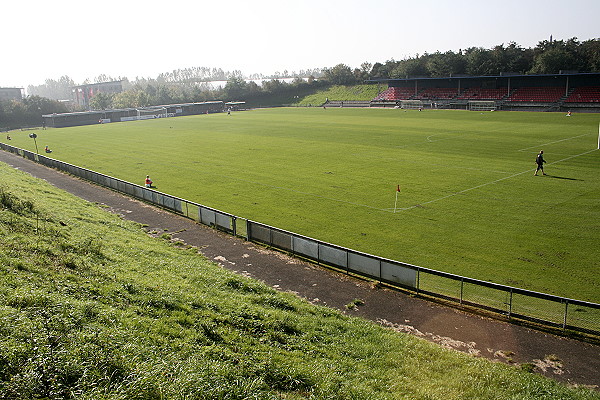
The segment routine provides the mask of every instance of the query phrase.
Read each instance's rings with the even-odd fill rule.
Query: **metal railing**
[[[178,213],[205,225],[269,246],[335,269],[379,281],[392,286],[506,316],[532,322],[550,327],[600,336],[600,304],[561,297],[493,283],[434,270],[381,257],[346,248],[236,216],[222,211],[115,178],[15,147],[0,143],[0,149],[17,154],[32,161],[51,167]]]

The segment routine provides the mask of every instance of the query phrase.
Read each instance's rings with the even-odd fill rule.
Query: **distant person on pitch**
[[[45,146],[44,152],[45,151],[46,153],[50,153],[53,151],[51,150],[50,150],[48,146]]]
[[[546,175],[543,169],[543,164],[546,163],[546,162],[543,157],[543,150],[540,150],[539,154],[536,157],[535,162],[537,165],[536,172],[535,170],[534,176],[537,176],[539,170],[541,170],[543,175]]]
[[[149,178],[149,175],[147,175],[145,181],[145,187],[149,188],[153,187],[152,186],[153,181]]]

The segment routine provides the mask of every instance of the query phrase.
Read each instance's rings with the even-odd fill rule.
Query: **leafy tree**
[[[582,42],[579,47],[579,51],[584,62],[582,69],[584,71],[600,71],[600,39],[593,39]]]
[[[264,81],[262,84],[262,88],[263,92],[273,94],[279,93],[283,92],[286,88],[287,84],[284,82],[280,80],[276,79],[273,79],[268,81]]]
[[[572,38],[566,41],[559,40],[555,41],[540,41],[534,50],[534,61],[530,72],[543,74],[548,73],[557,73],[561,70],[578,70],[586,67],[587,61],[582,57],[579,49],[580,45],[577,38]]]
[[[131,108],[142,107],[150,105],[147,94],[142,90],[136,88],[113,95],[113,108]]]
[[[500,59],[501,63],[501,70],[496,72],[513,72],[524,73],[529,70],[533,62],[533,51],[530,49],[524,49],[514,42],[510,42],[507,47],[502,47],[498,49],[502,54]]]
[[[61,103],[54,100],[38,96],[33,95],[25,98],[22,102],[27,112],[33,115],[39,115],[41,117],[42,114],[58,113],[66,111],[66,107]]]
[[[566,69],[571,69],[574,61],[569,53],[564,49],[557,47],[548,50],[536,57],[531,72],[537,74],[544,74],[557,73],[561,70]]]
[[[441,77],[450,76],[456,74],[464,74],[465,70],[465,63],[462,54],[449,51],[445,53],[437,52],[427,56],[427,60],[426,65],[428,73],[428,76],[437,77]]]
[[[465,70],[467,74],[475,76],[484,75],[492,75],[494,72],[494,62],[490,51],[486,49],[478,47],[473,47],[465,50],[464,55],[466,61],[466,65]]]
[[[161,105],[174,103],[174,97],[172,92],[168,86],[164,85],[157,86],[157,89],[154,98],[151,98],[151,104],[156,105]]]
[[[5,128],[13,128],[33,126],[40,126],[42,123],[42,114],[62,113],[67,111],[65,106],[61,103],[50,99],[38,96],[29,96],[21,101],[12,100],[0,102],[0,127]]]
[[[301,88],[305,86],[308,86],[308,84],[305,80],[300,77],[296,76],[292,82],[291,81],[291,85],[297,88]]]
[[[70,100],[72,97],[72,87],[76,85],[71,78],[65,75],[57,80],[47,79],[43,85],[35,86],[29,85],[26,92],[30,95],[35,95],[56,100]]]
[[[251,82],[247,82],[246,89],[248,96],[255,96],[261,94],[262,91],[260,86],[255,82],[253,81],[249,81]]]
[[[96,83],[100,83],[117,81],[121,81],[123,79],[119,77],[117,78],[115,78],[105,74],[101,74],[94,79],[95,84]]]
[[[361,82],[366,80],[369,79],[369,75],[372,68],[372,64],[367,62],[363,62],[360,67],[361,68],[355,68],[353,72],[354,78],[356,82]]]
[[[425,58],[418,57],[416,58],[411,58],[404,60],[398,62],[393,69],[389,73],[390,78],[394,78],[403,79],[408,77],[423,76],[428,76],[428,72],[427,67],[425,62]]]
[[[90,108],[94,110],[102,110],[111,109],[112,105],[113,96],[114,95],[100,92],[93,96],[90,100]]]
[[[371,70],[370,77],[373,78],[381,78],[383,79],[392,77],[392,71],[396,68],[398,64],[393,60],[388,60],[383,64],[378,62],[374,64]]]
[[[324,70],[324,78],[332,84],[337,85],[345,85],[355,83],[356,81],[351,69],[347,65],[343,64],[338,64],[332,68]]]
[[[228,79],[224,89],[225,96],[229,99],[240,99],[244,97],[245,90],[247,85],[245,80],[240,77],[232,77]]]

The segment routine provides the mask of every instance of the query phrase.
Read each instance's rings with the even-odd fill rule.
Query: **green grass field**
[[[455,111],[412,111],[373,109],[353,109],[289,108],[197,116],[37,131],[40,150],[47,144],[54,150],[52,157],[142,185],[146,173],[152,177],[158,190],[247,218],[354,249],[426,267],[475,278],[588,301],[600,302],[600,253],[598,242],[600,235],[600,153],[597,149],[599,115],[579,113],[568,119],[561,113],[477,112]],[[35,151],[29,132],[14,132],[11,144]],[[548,176],[533,177],[535,155],[543,148]],[[393,210],[397,185],[401,186],[396,214]]]

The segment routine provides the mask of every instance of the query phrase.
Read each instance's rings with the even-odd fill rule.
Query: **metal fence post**
[[[511,287],[510,291],[509,304],[509,310],[508,315],[509,319],[511,317],[512,309],[513,294],[513,290]]]
[[[321,250],[321,246],[319,242],[317,242],[317,262],[320,266],[321,264],[321,256],[320,258]]]
[[[461,277],[461,281],[460,296],[460,300],[459,304],[461,304],[462,306],[463,298],[464,283],[464,279],[465,278]]]
[[[346,256],[346,274],[349,274],[349,268],[350,270],[349,263],[349,251],[347,250],[345,250]]]
[[[563,332],[566,329],[567,321],[568,302],[568,299],[565,299],[565,306],[563,322]]]

